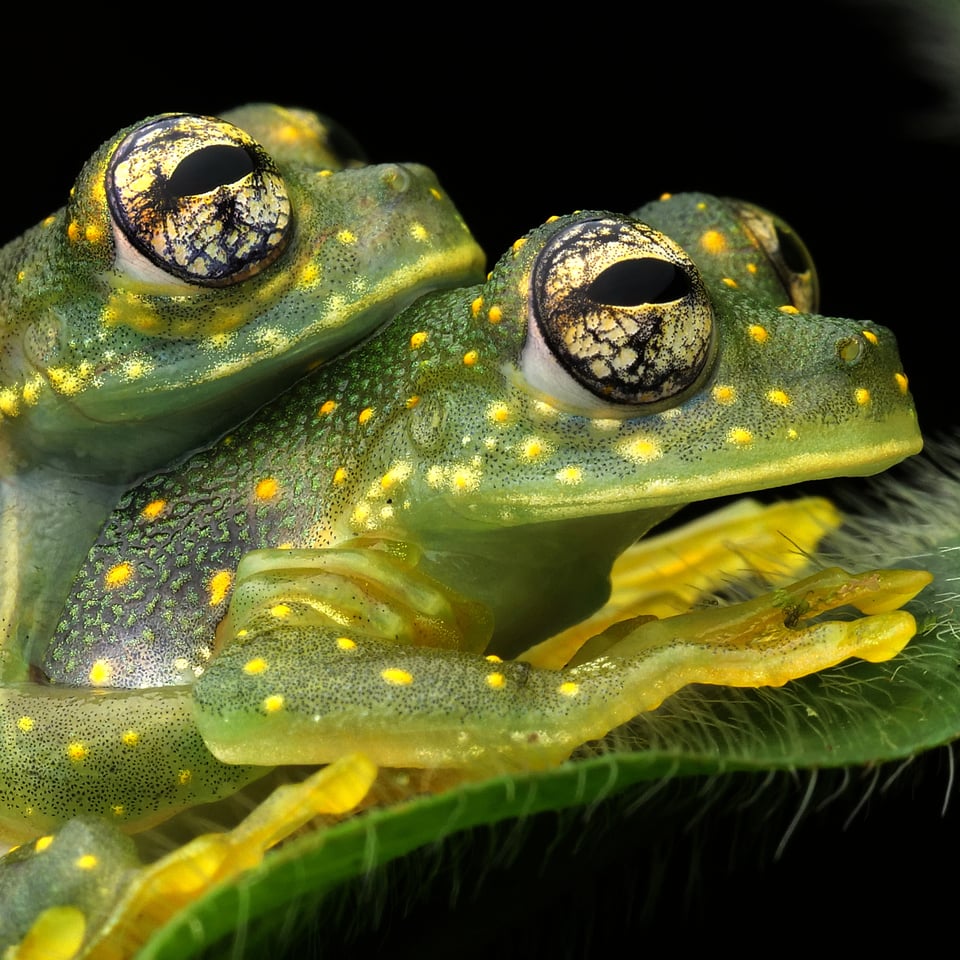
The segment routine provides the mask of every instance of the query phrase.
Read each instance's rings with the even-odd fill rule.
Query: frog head
[[[67,206],[0,251],[0,415],[12,466],[47,464],[70,473],[123,484],[205,443],[249,414],[310,368],[359,341],[426,289],[474,280],[482,266],[482,253],[428,169],[415,165],[358,166],[353,145],[329,122],[305,112],[255,105],[217,119],[183,114],[165,114],[124,129],[100,147],[80,172]]]
[[[922,442],[893,336],[881,326],[815,315],[816,279],[799,241],[786,245],[791,231],[757,208],[702,195],[686,195],[640,210],[641,220],[593,211],[554,219],[515,243],[481,289],[426,298],[375,344],[397,381],[390,392],[401,400],[392,415],[379,411],[380,435],[368,449],[356,498],[339,517],[340,537],[390,528],[423,548],[425,569],[491,605],[507,653],[576,619],[604,600],[609,562],[627,545],[684,503],[804,480],[877,472],[919,450]]]

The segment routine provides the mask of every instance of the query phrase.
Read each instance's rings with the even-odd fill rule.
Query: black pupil
[[[795,274],[802,274],[809,268],[809,264],[802,248],[792,233],[782,231],[779,227],[776,227],[776,235],[779,246],[780,255],[785,265]]]
[[[207,193],[223,185],[233,183],[243,178],[254,170],[253,159],[243,147],[225,144],[219,144],[198,149],[183,159],[175,169],[167,184],[170,194],[177,197],[197,196]]]
[[[612,306],[634,306],[647,303],[663,303],[678,300],[689,293],[690,283],[685,273],[677,265],[655,258],[637,258],[618,262],[605,270],[591,283],[588,294],[594,302]]]

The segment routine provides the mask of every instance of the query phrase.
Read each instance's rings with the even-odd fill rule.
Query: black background
[[[346,11],[346,29],[321,8],[307,16],[264,8],[254,19],[226,9],[158,13],[145,9],[146,27],[108,17],[55,25],[67,41],[52,42],[53,25],[36,21],[10,25],[7,44],[24,48],[28,68],[2,64],[4,233],[9,238],[62,204],[80,164],[112,131],[165,109],[213,113],[253,99],[317,108],[344,123],[376,161],[417,160],[435,169],[492,260],[518,236],[550,215],[586,207],[626,211],[665,191],[696,189],[753,200],[784,215],[805,239],[820,267],[824,313],[873,319],[895,329],[925,430],[948,430],[956,422],[957,175],[960,146],[960,16],[955,5],[850,3],[727,5],[707,16],[679,3],[614,15],[595,3],[570,14],[539,7],[519,26],[510,7],[450,9],[447,15],[404,8]],[[391,927],[396,953],[430,951],[440,943],[467,956],[488,936],[505,952],[579,954],[626,931],[636,952],[669,939],[699,949],[728,940],[734,948],[799,942],[835,944],[835,923],[862,946],[922,915],[941,920],[956,886],[939,875],[953,873],[960,795],[942,817],[940,810],[950,784],[946,753],[940,750],[905,769],[887,791],[875,791],[847,825],[870,780],[859,775],[825,811],[808,810],[779,861],[772,852],[802,802],[808,778],[782,778],[770,803],[749,780],[734,787],[696,825],[666,820],[660,837],[634,837],[645,807],[622,819],[610,815],[598,838],[577,845],[579,825],[530,824],[529,833],[569,837],[569,858],[531,872],[527,887],[514,886],[521,868],[491,873],[485,892],[463,893],[459,912],[446,920],[448,899],[431,900]],[[495,831],[458,857],[461,876],[476,876],[472,860],[498,844]],[[440,919],[450,941],[431,939]],[[490,888],[513,898],[507,911]]]

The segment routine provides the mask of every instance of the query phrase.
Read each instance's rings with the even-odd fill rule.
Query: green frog
[[[249,421],[171,471],[149,478],[123,497],[87,556],[49,642],[32,663],[44,683],[8,683],[0,693],[2,830],[23,839],[92,814],[127,830],[142,829],[189,805],[231,793],[275,764],[329,763],[318,786],[322,809],[342,812],[361,800],[377,766],[447,770],[466,778],[548,767],[690,682],[772,686],[857,656],[880,661],[897,654],[915,631],[911,615],[895,609],[929,580],[922,573],[854,578],[831,571],[756,603],[668,620],[632,619],[559,651],[555,636],[605,603],[616,556],[685,503],[804,479],[874,473],[921,449],[915,414],[891,333],[879,326],[816,315],[816,281],[805,250],[784,224],[751,205],[691,194],[660,199],[629,217],[594,211],[554,218],[513,244],[483,285],[426,295],[360,347],[317,370]],[[851,602],[870,615],[841,624],[808,623],[811,616]],[[39,858],[34,847],[16,856],[18,867]]]
[[[431,172],[417,165],[364,166],[352,141],[333,122],[312,113],[261,104],[241,108],[217,118],[168,113],[120,130],[89,159],[71,191],[69,204],[0,250],[0,447],[2,451],[0,589],[4,637],[2,676],[16,677],[51,631],[75,571],[123,489],[209,443],[313,367],[357,343],[428,288],[471,282],[481,276],[484,256]]]

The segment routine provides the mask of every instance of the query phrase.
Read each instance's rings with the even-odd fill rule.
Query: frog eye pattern
[[[802,313],[816,313],[819,308],[819,280],[811,255],[799,235],[781,218],[759,206],[743,201],[727,198],[725,200],[745,231],[749,234],[763,252],[778,276],[793,306]]]
[[[267,152],[247,134],[226,121],[184,114],[161,115],[135,128],[117,146],[106,170],[106,191],[118,249],[118,262],[143,278],[152,279],[157,270],[138,269],[137,254],[161,271],[161,278],[175,277],[187,283],[221,287],[247,278],[273,262],[286,245],[292,221],[291,206],[283,180]]]
[[[661,404],[684,393],[700,378],[713,352],[713,311],[697,267],[677,244],[647,225],[628,219],[602,218],[575,223],[552,237],[537,257],[531,276],[530,330],[523,360],[524,374],[532,385],[570,405],[578,390],[556,389],[556,375],[551,376],[546,353],[585,391],[605,404],[628,405],[627,415],[633,415],[637,405]]]

